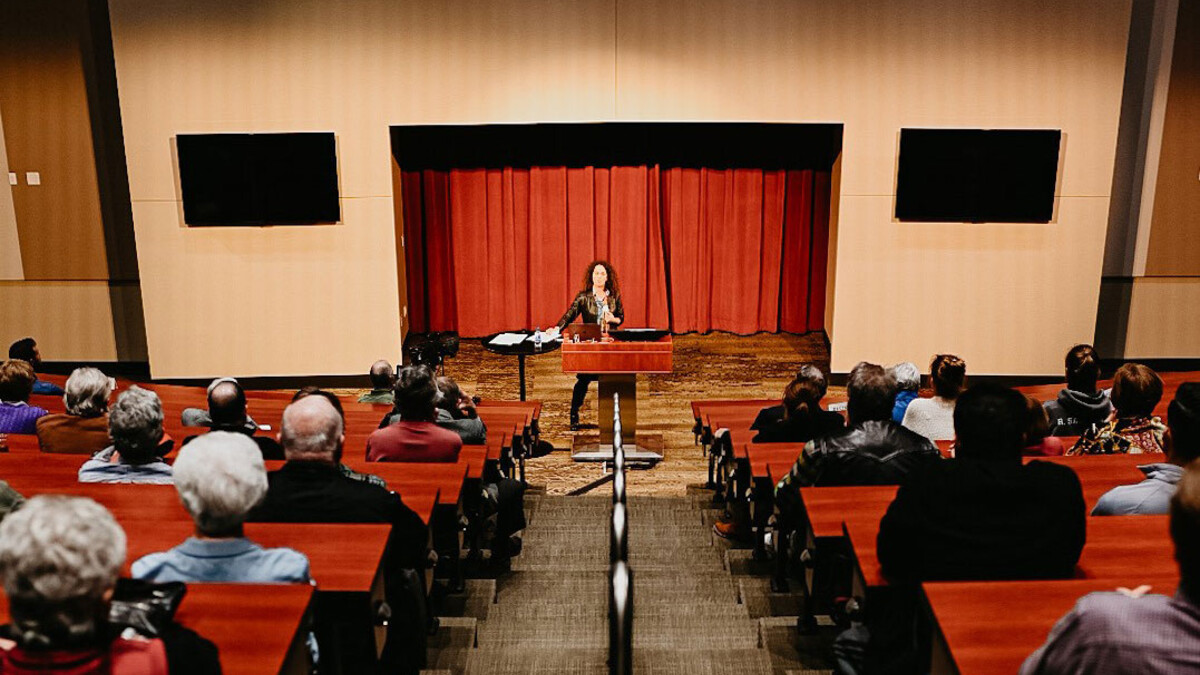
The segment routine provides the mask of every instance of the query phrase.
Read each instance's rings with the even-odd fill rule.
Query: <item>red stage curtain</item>
[[[415,331],[456,330],[466,338],[519,327],[552,326],[581,287],[587,263],[596,258],[609,259],[617,272],[626,313],[625,326],[669,327],[676,332],[724,330],[743,334],[764,331],[802,332],[823,329],[825,262],[828,222],[828,172],[623,167],[547,167],[404,172],[403,188],[411,328]]]

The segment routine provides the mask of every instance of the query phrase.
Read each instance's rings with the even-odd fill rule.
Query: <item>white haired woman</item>
[[[59,496],[36,496],[0,524],[0,574],[9,603],[12,622],[0,644],[0,673],[135,673],[151,675],[168,673],[167,650],[161,640],[131,639],[114,635],[106,620],[114,588],[126,554],[126,540],[124,532],[104,507],[87,498]]]
[[[63,398],[67,412],[47,415],[37,419],[36,430],[41,452],[69,454],[94,454],[106,448],[110,444],[108,412],[110,397],[115,387],[115,381],[96,368],[85,367],[74,370],[67,381]]]
[[[133,577],[156,581],[279,583],[310,582],[309,562],[304,554],[288,548],[264,548],[244,537],[243,524],[249,511],[265,497],[268,485],[264,463],[257,445],[245,434],[216,431],[200,436],[181,449],[174,463],[175,485],[182,503],[194,520],[194,535],[171,550],[147,555],[132,564]]]
[[[109,415],[109,430],[113,445],[96,454],[82,465],[78,473],[79,482],[113,483],[172,484],[172,468],[161,459],[170,450],[171,441],[164,442],[162,403],[155,393],[133,385],[119,396]]]
[[[888,372],[897,382],[897,391],[892,416],[893,421],[898,424],[902,423],[909,404],[919,396],[921,377],[918,367],[913,362],[901,362],[889,367]]]

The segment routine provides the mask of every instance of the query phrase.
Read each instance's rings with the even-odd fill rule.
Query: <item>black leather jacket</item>
[[[879,485],[898,484],[916,467],[926,461],[938,459],[940,455],[935,445],[925,437],[897,424],[890,420],[882,421],[875,420],[853,426],[825,437],[814,439],[811,456],[819,470],[813,484],[820,486],[865,485]]]
[[[574,320],[577,316],[582,317],[582,322],[586,324],[597,324],[599,319],[598,312],[598,306],[591,289],[588,289],[577,294],[571,305],[556,325],[561,329]],[[624,316],[622,302],[619,294],[610,294],[609,301],[609,311],[617,318],[623,322]]]

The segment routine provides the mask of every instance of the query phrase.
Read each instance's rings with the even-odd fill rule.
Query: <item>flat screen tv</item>
[[[336,148],[334,133],[182,134],[176,136],[185,222],[194,226],[245,226],[332,223],[340,220]]]
[[[1061,137],[1061,130],[907,129],[901,129],[895,215],[900,221],[959,222],[1045,223],[1052,219]]]

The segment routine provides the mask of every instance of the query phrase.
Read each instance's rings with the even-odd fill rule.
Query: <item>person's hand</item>
[[[611,312],[606,310],[603,316],[603,318],[607,323],[616,324],[620,322]]]
[[[557,338],[560,332],[559,328],[555,326],[543,332],[543,339],[549,341]]]
[[[475,418],[477,415],[476,406],[472,399],[468,395],[462,394],[457,404],[457,407],[462,417],[469,418]]]

